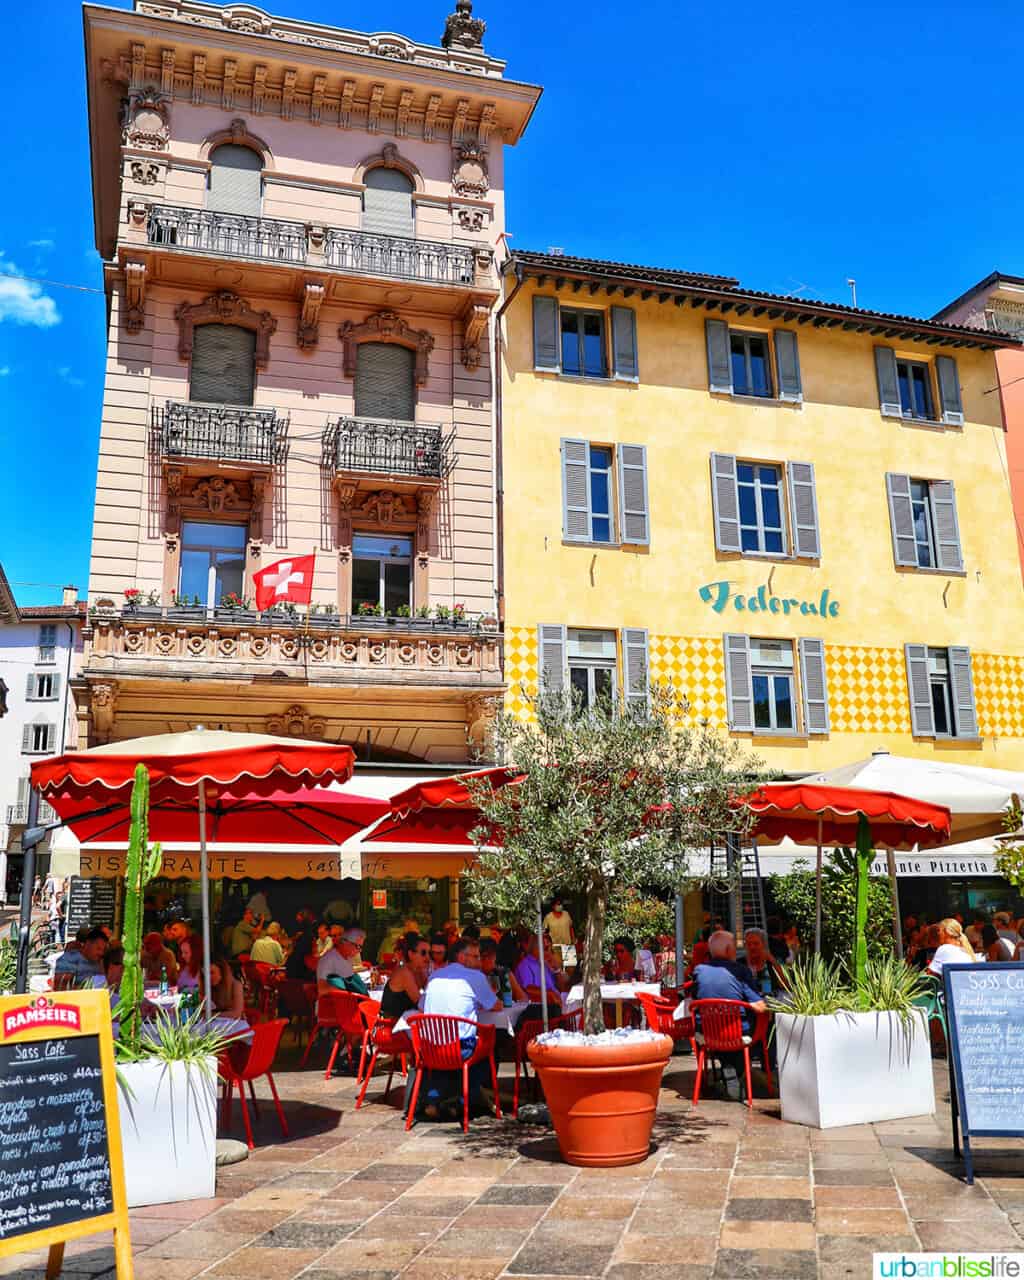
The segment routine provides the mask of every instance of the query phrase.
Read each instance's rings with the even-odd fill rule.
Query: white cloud
[[[78,388],[84,386],[84,380],[74,376],[70,367],[65,366],[58,368],[57,373],[59,378],[70,386]]]
[[[41,238],[28,241],[28,247],[44,250],[52,250],[55,246],[55,241],[49,238]]]
[[[45,293],[39,284],[22,278],[18,267],[7,258],[0,262],[0,322],[11,320],[20,325],[31,325],[47,329],[61,322],[55,301]]]
[[[11,369],[9,365],[5,365],[0,368],[0,378],[9,376]]]

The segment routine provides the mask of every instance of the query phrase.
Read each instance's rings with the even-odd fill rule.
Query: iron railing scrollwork
[[[420,425],[408,422],[344,416],[329,423],[324,434],[324,463],[336,470],[437,479],[443,478],[451,468],[452,462],[450,437],[446,437],[439,426]]]
[[[347,271],[450,284],[473,284],[475,276],[474,256],[470,247],[426,240],[412,239],[338,228],[328,228],[325,240],[325,255],[329,266]]]
[[[304,264],[307,254],[307,234],[304,224],[273,218],[266,218],[168,206],[155,206],[149,211],[148,238],[151,244],[227,256]]]
[[[274,466],[283,461],[285,455],[288,420],[271,408],[266,408],[168,401],[164,408],[153,407],[154,435],[160,452],[166,457],[201,458]]]

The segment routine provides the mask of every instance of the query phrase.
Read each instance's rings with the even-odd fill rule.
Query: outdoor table
[[[638,994],[661,995],[661,984],[655,983],[601,982],[601,1002],[615,1004],[615,1020],[617,1028],[623,1026],[623,1005],[636,1003]],[[567,994],[564,1006],[567,1012],[583,1004],[583,984],[575,984]]]
[[[516,1025],[525,1010],[529,1006],[529,1002],[516,1002],[510,1006],[504,1007],[499,1010],[491,1010],[480,1012],[473,1020],[485,1025],[491,1025],[500,1030],[506,1031],[510,1036],[514,1035]],[[410,1028],[407,1019],[407,1015],[403,1015],[394,1025],[392,1029],[393,1033],[408,1032]]]

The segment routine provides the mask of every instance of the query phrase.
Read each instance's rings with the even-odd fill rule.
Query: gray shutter
[[[255,332],[235,325],[205,324],[194,329],[190,375],[190,399],[194,402],[252,406],[255,376]]]
[[[740,552],[741,548],[736,456],[711,453],[712,492],[716,548],[724,552]]]
[[[936,367],[940,397],[942,422],[948,425],[963,426],[964,419],[957,362],[952,356],[937,356]]]
[[[803,398],[798,351],[798,342],[796,333],[790,330],[778,329],[774,333],[779,399],[786,402],[801,403]]]
[[[61,679],[60,672],[53,674],[51,687],[52,689],[51,697],[55,700],[59,699],[60,695]]]
[[[733,388],[728,326],[723,320],[706,319],[706,334],[710,391],[732,394]]]
[[[32,731],[33,727],[31,724],[23,726],[22,749],[23,753],[31,752],[32,748]]]
[[[35,673],[30,672],[27,676],[26,693],[26,700],[32,700],[35,696]]]
[[[752,732],[754,728],[752,686],[749,636],[737,634],[725,634],[724,639],[726,677],[727,711],[730,730],[742,732]]]
[[[912,728],[913,736],[935,737],[934,717],[928,668],[928,650],[926,645],[918,644],[905,644],[905,650]]]
[[[261,210],[262,178],[263,159],[249,147],[233,144],[226,144],[216,148],[212,154],[207,207],[210,211],[259,217]]]
[[[821,553],[814,467],[812,463],[798,462],[789,462],[787,466],[792,522],[792,534],[793,554],[798,557],[817,559]]]
[[[930,481],[929,486],[929,495],[936,546],[937,568],[962,573],[963,562],[956,506],[954,484],[950,481]]]
[[[540,692],[563,694],[567,685],[567,644],[566,629],[565,625],[541,624],[538,629],[539,679]]]
[[[634,310],[628,307],[612,306],[611,311],[613,346],[613,369],[615,378],[634,382],[639,380],[636,317]]]
[[[534,364],[536,370],[555,372],[561,372],[559,329],[559,304],[556,298],[545,296],[535,296],[533,300]]]
[[[625,700],[627,708],[645,712],[649,709],[649,695],[650,683],[649,678],[648,631],[640,629],[624,629],[623,634],[623,651],[625,674]]]
[[[354,390],[355,412],[357,417],[392,421],[413,422],[415,418],[415,354],[411,349],[392,343],[365,342],[358,345]]]
[[[886,473],[886,482],[895,562],[897,566],[917,567],[917,555],[911,494],[911,476],[897,473]]]
[[[589,444],[584,440],[563,438],[561,442],[561,458],[563,505],[563,536],[566,540],[589,541],[591,537],[590,491],[589,474]]]
[[[31,777],[25,776],[18,779],[17,794],[17,803],[19,807],[27,810],[31,789]]]
[[[804,732],[810,735],[827,734],[830,729],[824,642],[818,639],[802,639],[798,643],[799,648]]]
[[[970,739],[979,737],[978,723],[972,673],[972,666],[970,649],[962,646],[949,646],[948,657],[953,707],[957,737]]]
[[[53,724],[47,724],[45,727],[46,738],[45,739],[45,752],[51,752],[55,749],[56,731],[56,726]]]
[[[415,234],[415,221],[412,196],[414,187],[412,182],[401,170],[377,166],[365,175],[365,185],[362,226],[363,230],[377,234],[413,238]]]
[[[623,444],[617,449],[619,468],[620,536],[624,543],[649,545],[650,538],[646,451],[644,446]]]
[[[903,418],[899,390],[895,354],[892,348],[877,345],[874,349],[881,415]]]

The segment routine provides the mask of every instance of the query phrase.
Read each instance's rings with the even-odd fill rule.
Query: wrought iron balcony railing
[[[328,228],[325,240],[325,255],[329,266],[353,272],[397,277],[412,280],[456,284],[473,284],[475,276],[474,252],[466,246],[424,240],[403,238],[347,229]]]
[[[307,255],[307,234],[304,224],[284,220],[167,206],[155,206],[149,211],[148,240],[153,244],[226,256],[298,263],[304,263]]]
[[[324,433],[324,461],[336,470],[435,479],[441,479],[449,470],[451,463],[450,438],[443,436],[441,428],[405,422],[345,416],[329,423]]]
[[[270,466],[279,464],[285,456],[288,419],[281,416],[274,409],[188,402],[167,401],[165,408],[153,407],[154,436],[160,452],[166,457],[207,459]]]
[[[24,825],[28,819],[28,803],[9,804],[6,809],[6,824],[11,825]],[[38,818],[39,825],[47,825],[58,820],[55,812],[48,802],[41,800],[39,805]]]

